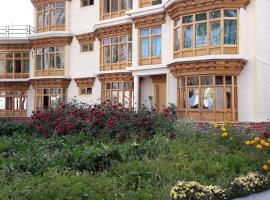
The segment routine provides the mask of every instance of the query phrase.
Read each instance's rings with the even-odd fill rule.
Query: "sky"
[[[0,0],[0,26],[3,25],[33,25],[33,7],[31,1],[32,0]]]

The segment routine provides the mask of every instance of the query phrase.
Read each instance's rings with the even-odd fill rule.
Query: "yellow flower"
[[[270,165],[270,160],[269,161],[268,159],[267,164]]]
[[[259,137],[255,137],[254,139],[257,143],[258,141],[259,143],[260,139]]]
[[[219,124],[218,126],[216,123],[215,128],[219,128]]]
[[[233,140],[235,139],[232,137],[230,137],[231,142]]]
[[[257,143],[255,140],[252,140],[251,143],[253,145]]]
[[[257,145],[256,148],[258,149],[262,149],[262,145]]]
[[[228,135],[228,133],[227,132],[223,132],[222,137],[227,137]]]
[[[270,143],[266,142],[265,145],[266,147],[270,147]]]
[[[263,164],[263,168],[266,172],[267,171],[269,170],[269,166],[265,164],[264,166]]]
[[[268,142],[270,142],[270,138],[269,137]]]
[[[262,145],[266,143],[265,140],[262,140],[260,141]]]
[[[251,141],[246,141],[245,143],[246,145],[250,145],[251,143]]]
[[[223,127],[221,127],[221,131],[224,132],[228,131]]]

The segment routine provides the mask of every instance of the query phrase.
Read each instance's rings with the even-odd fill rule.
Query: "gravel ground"
[[[270,200],[270,190],[260,193],[251,195],[251,196],[240,198],[234,199],[237,200]]]

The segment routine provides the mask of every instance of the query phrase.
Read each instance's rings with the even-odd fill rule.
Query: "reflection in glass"
[[[142,38],[141,41],[141,54],[142,58],[149,57],[150,56],[149,53],[149,44],[150,46],[149,38]]]
[[[224,44],[233,45],[233,44],[237,44],[237,20],[224,20]]]
[[[221,26],[220,22],[211,22],[210,27],[210,42],[211,46],[220,45],[221,43]]]
[[[216,92],[216,109],[219,111],[223,110],[223,88],[221,87],[217,87]]]
[[[199,108],[199,89],[197,88],[192,88],[190,89],[189,90],[189,107],[194,109]]]
[[[196,45],[197,47],[201,47],[206,46],[207,42],[207,23],[200,23],[196,25]]]
[[[159,36],[156,36],[152,37],[152,56],[159,57],[157,56],[161,56],[161,37]]]
[[[192,37],[193,39],[193,26],[191,25],[189,26],[185,26],[184,29],[184,48],[192,48],[193,44]]]
[[[203,88],[203,108],[206,109],[212,109],[214,108],[213,93],[213,88]]]

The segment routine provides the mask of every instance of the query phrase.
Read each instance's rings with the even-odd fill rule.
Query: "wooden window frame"
[[[130,34],[127,34],[123,35],[115,36],[103,38],[100,41],[100,69],[101,71],[112,70],[125,69],[128,67],[132,66],[132,35]],[[112,60],[112,48],[114,45],[118,45],[118,61],[117,63],[113,63]],[[126,57],[127,57],[126,61],[123,61],[122,63],[121,56],[121,45],[125,45],[123,44],[127,45],[127,53]],[[105,47],[109,47],[110,51],[110,63],[105,63],[104,60],[104,49]],[[120,39],[121,37],[125,37],[127,38],[126,42],[119,42],[121,41]],[[112,43],[113,38],[118,38],[118,42],[116,43]],[[110,40],[110,44],[104,44],[105,39],[106,40]],[[129,57],[129,54],[131,53],[131,57]],[[131,49],[131,52],[128,50]]]
[[[85,43],[80,45],[80,51],[81,53],[85,53],[94,51],[94,43],[92,42],[88,42],[90,43]]]
[[[4,65],[4,72],[2,73],[0,73],[0,78],[29,78],[30,64],[30,55],[29,51],[11,51],[13,52],[5,51],[0,51],[0,60],[2,60]],[[21,64],[21,72],[19,73],[18,74],[15,70],[15,62],[16,60],[20,60]],[[12,61],[13,69],[12,68],[12,73],[8,73],[7,70],[7,61]],[[27,61],[28,61],[29,66],[29,71],[25,73],[24,70],[24,62]],[[16,57],[15,55],[20,53],[20,57]],[[8,57],[9,54],[12,54],[12,57]]]
[[[34,56],[35,76],[57,76],[57,75],[61,76],[65,75],[66,54],[66,48],[63,46],[51,46],[49,47],[45,47],[35,48],[34,51]],[[56,59],[57,54],[62,54],[64,58],[63,62],[64,64],[63,68],[56,68]],[[44,56],[43,49],[47,48],[48,50],[48,69],[43,69],[43,54]],[[51,67],[50,59],[50,55],[52,54],[49,50],[50,48],[54,48],[55,49],[53,53],[54,55],[54,65],[55,67]],[[37,55],[40,55],[41,57],[41,68],[42,69],[38,70],[36,64],[37,59]],[[39,54],[37,54],[37,49],[41,49],[41,53]],[[63,51],[57,51],[58,47],[59,49],[63,49]]]
[[[51,105],[52,101],[52,99],[50,98],[57,96],[61,98],[63,100],[59,103],[66,103],[67,95],[67,90],[66,88],[58,87],[45,87],[43,88],[36,88],[35,91],[35,110],[41,110],[52,109]],[[48,96],[48,108],[44,108],[44,97],[47,96]],[[40,97],[41,99],[42,108],[38,107],[38,101]],[[56,89],[60,89],[61,91],[60,93],[56,93],[52,92]],[[44,94],[44,90],[48,90],[49,92],[48,94]]]
[[[27,113],[27,90],[19,89],[0,89],[0,98],[5,98],[5,109],[0,109],[0,116],[11,116],[26,117]],[[12,99],[11,104],[11,109],[7,109],[7,98],[11,98]],[[15,106],[15,98],[19,98],[19,109],[16,109]],[[23,105],[23,107],[20,106]],[[24,102],[23,100],[24,98]]]
[[[239,9],[235,8],[227,8],[225,9],[219,9],[211,10],[204,12],[200,12],[192,14],[180,16],[174,20],[174,48],[173,46],[174,55],[173,53],[174,58],[190,57],[197,56],[209,55],[220,54],[238,54],[239,52]],[[225,36],[224,29],[224,24],[225,20],[236,20],[237,22],[237,44],[230,45],[226,44],[224,44],[224,34]],[[211,46],[210,43],[210,24],[213,22],[220,22],[221,38],[220,45]],[[202,23],[206,23],[207,25],[206,46],[200,47],[196,47],[196,25]],[[185,26],[189,26],[191,25],[193,26],[192,31],[193,29],[192,48],[183,48],[184,46],[184,31],[183,31]],[[224,11],[228,10],[233,10],[237,11],[237,17],[224,17]],[[176,30],[180,28],[180,49],[176,51]],[[207,16],[207,20],[203,21],[200,21],[196,22],[196,16],[197,14],[201,14],[206,12]],[[214,11],[221,11],[221,16],[220,18],[210,19],[209,14]],[[185,16],[193,16],[193,22],[185,24],[183,24],[183,17],[187,17]],[[177,20],[180,20],[180,26],[177,26]]]
[[[178,77],[177,84],[178,109],[179,117],[192,117],[196,116],[194,120],[201,121],[237,121],[237,80],[237,76],[233,75],[190,75],[186,76]],[[213,88],[213,99],[214,109],[207,109],[203,108],[203,96],[202,94],[203,88]],[[189,103],[189,89],[193,88],[198,89],[198,93],[199,99],[198,108],[190,108]],[[217,96],[217,88],[222,88],[222,109],[218,110],[216,102]],[[226,106],[227,101],[226,100],[226,88],[231,88],[231,108],[228,109]],[[188,85],[187,80],[188,77],[199,77],[199,85]],[[202,85],[202,77],[213,77],[213,84],[206,85]],[[216,77],[223,77],[223,84],[216,84]],[[232,84],[226,84],[226,77],[231,77]]]
[[[162,4],[162,0],[159,1],[161,2],[157,3],[154,3],[158,0],[139,0],[139,8],[147,7],[157,5]]]
[[[124,107],[125,105],[125,92],[128,92],[129,94],[129,101],[127,107],[131,109],[134,105],[134,82],[132,81],[102,81],[101,96],[102,103],[103,102],[109,102],[107,101],[114,103],[121,103]],[[113,87],[107,88],[107,84],[110,84],[112,87],[112,84],[116,84],[119,86],[116,88],[111,88]],[[119,99],[119,93],[122,92],[122,102],[118,101]],[[129,88],[125,88],[124,86],[125,84],[129,84],[130,86]],[[113,99],[113,92],[116,92],[117,94]],[[120,88],[119,85],[122,84],[123,88]]]
[[[66,10],[65,1],[54,1],[56,2],[52,2],[45,4],[40,5],[36,7],[36,31],[37,33],[41,32],[54,31],[65,31],[66,15]],[[57,19],[56,18],[56,14],[58,9],[63,9],[64,13],[64,24],[56,24]],[[44,26],[44,18],[45,20],[44,13],[47,12],[48,12],[48,26]],[[54,10],[55,14],[55,24],[51,24],[51,14]],[[39,25],[38,21],[40,15],[42,15],[42,25],[40,28]],[[57,7],[58,2],[59,3],[63,3],[64,5],[64,7]],[[54,4],[54,8],[50,6]]]
[[[79,96],[91,96],[93,93],[93,88],[88,86],[79,86]],[[89,95],[87,92],[88,89],[91,89],[91,93]],[[83,93],[82,90],[86,90],[86,93]]]
[[[132,1],[134,0],[128,0],[131,1],[131,8],[127,7],[127,8],[122,10],[121,7],[121,1],[123,0],[117,0],[118,4],[118,11],[114,12],[112,10],[112,1],[114,0],[108,0],[109,2],[109,6],[110,12],[106,13],[105,14],[104,7],[104,0],[100,0],[100,20],[104,20],[113,18],[118,17],[125,15],[126,11],[133,9],[132,8]],[[127,5],[129,4],[128,2]]]
[[[139,51],[139,65],[148,65],[161,64],[162,50],[162,26],[153,26],[155,27],[143,28],[139,29],[139,45],[138,43]],[[160,36],[161,44],[161,48],[160,46],[161,51],[161,55],[159,56],[152,56],[152,38],[159,36]],[[142,57],[142,48],[141,43],[142,45],[142,39],[144,39],[147,38],[149,39],[149,50],[148,48],[149,53],[149,57]],[[145,29],[149,29],[149,32],[150,34],[146,36],[142,36],[141,32]],[[160,34],[152,34],[152,29],[154,29],[155,28],[160,28]]]
[[[95,4],[95,0],[92,0],[93,2],[93,4],[91,4],[91,0],[86,0],[87,1],[87,5],[83,5],[85,4],[83,3],[85,0],[80,0],[80,6],[82,7],[86,7],[93,6]]]

